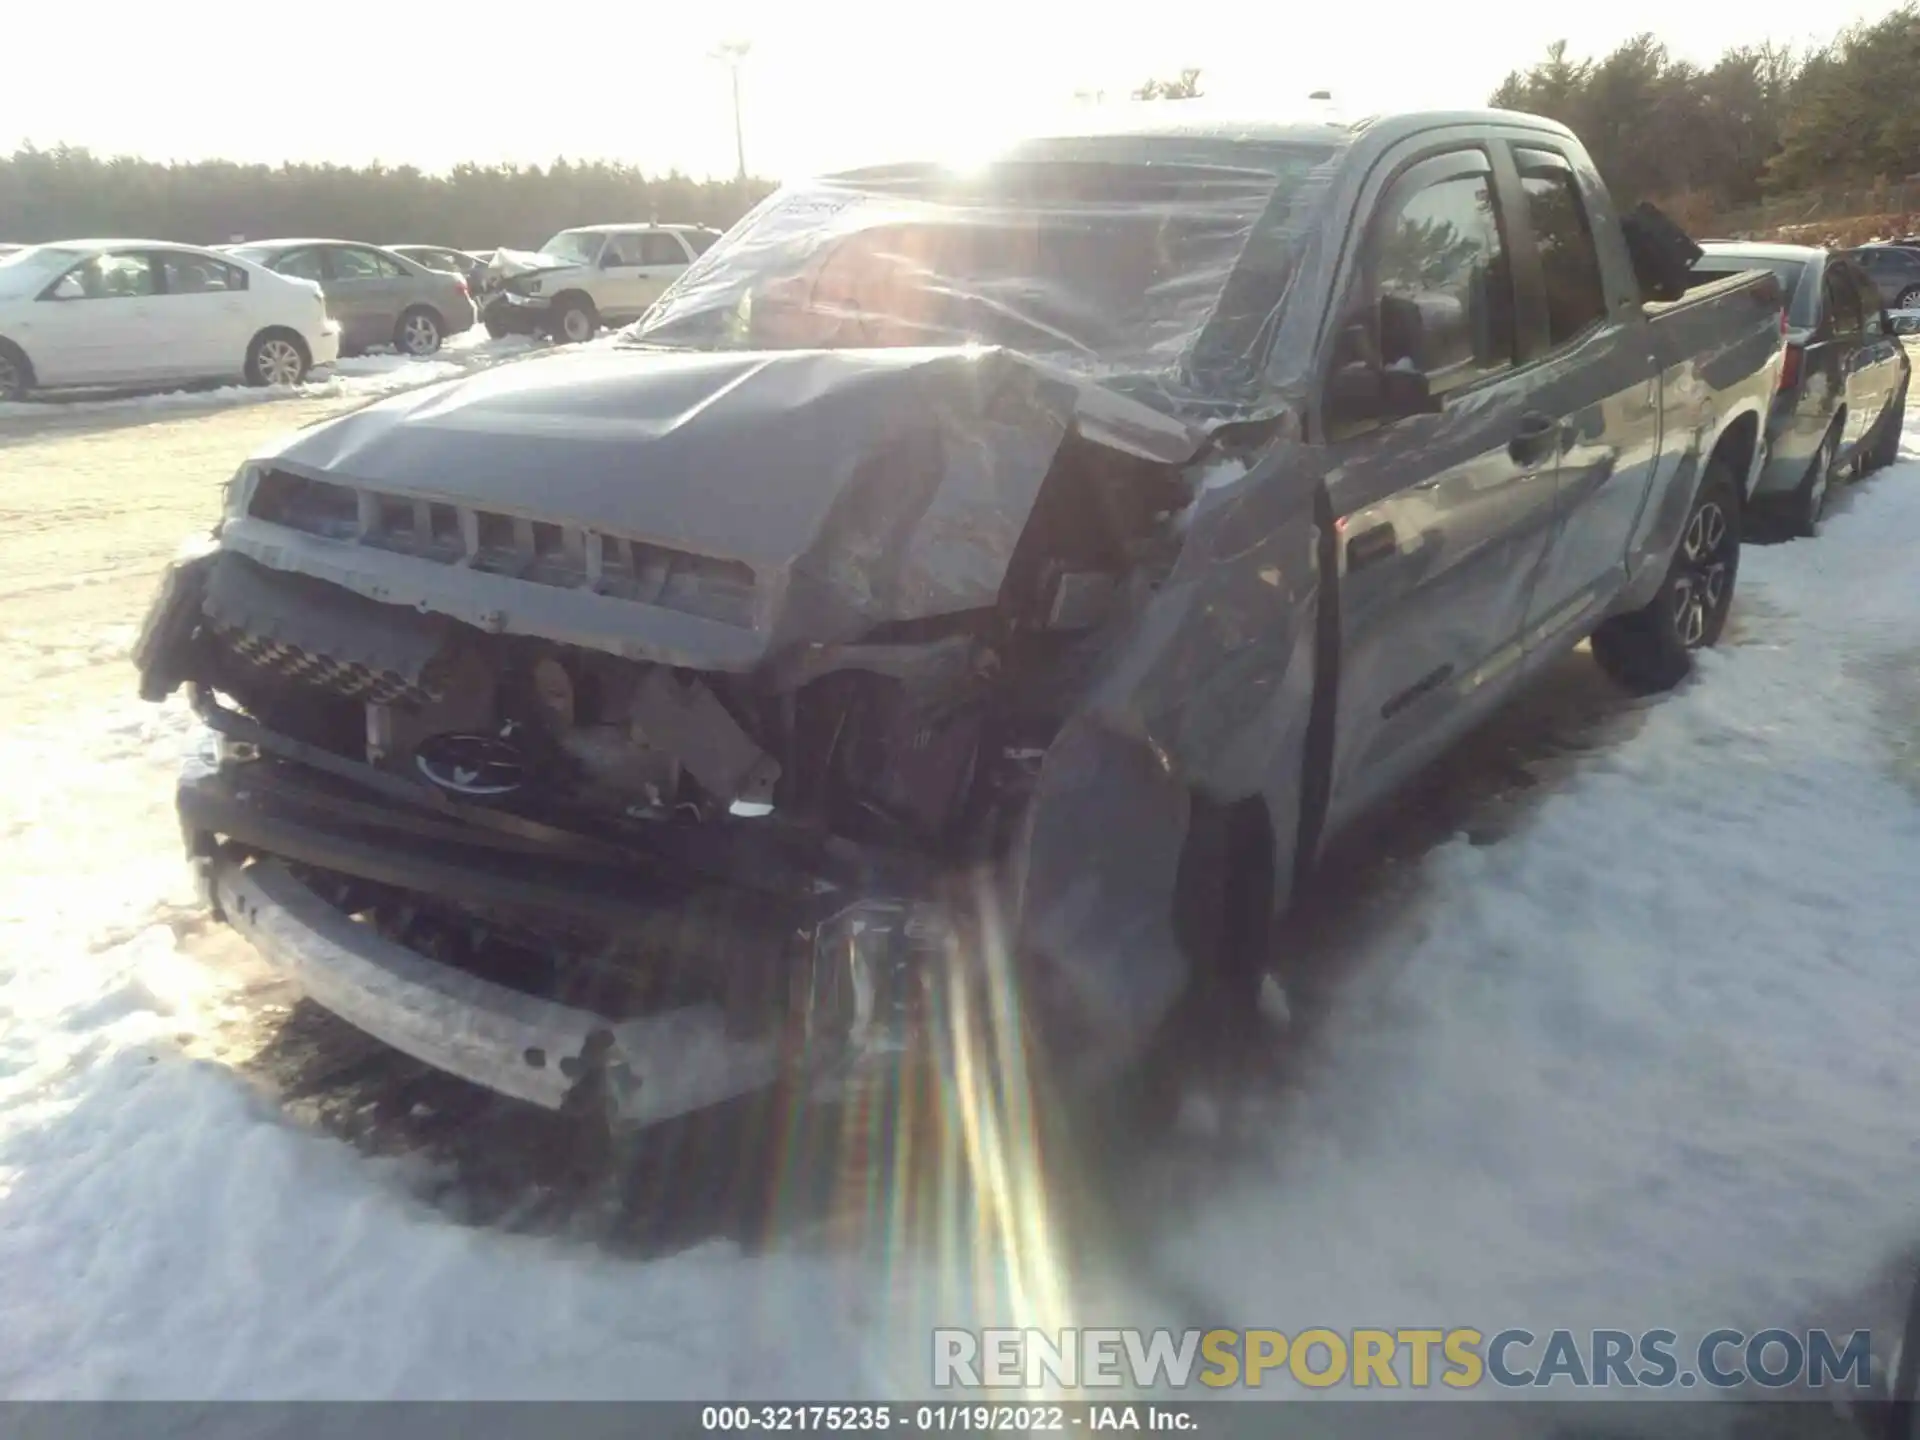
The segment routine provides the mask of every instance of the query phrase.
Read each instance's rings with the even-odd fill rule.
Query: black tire
[[[0,341],[0,401],[16,401],[24,398],[35,384],[31,365],[23,351],[9,342]]]
[[[1836,419],[1823,441],[1800,484],[1787,499],[1784,515],[1790,533],[1799,539],[1816,537],[1838,473],[1838,452],[1842,430],[1842,420]]]
[[[486,319],[482,323],[489,337],[496,340],[503,338],[511,332],[496,320]]]
[[[580,343],[592,338],[599,327],[599,318],[592,300],[583,295],[569,295],[558,298],[549,317],[549,328],[552,339],[558,343]]]
[[[1909,382],[1903,378],[1889,405],[1876,424],[1876,428],[1859,467],[1859,473],[1864,474],[1882,469],[1894,463],[1898,458]]]
[[[425,358],[438,352],[443,341],[445,326],[439,314],[430,307],[422,305],[411,307],[402,314],[396,325],[394,340],[395,349],[400,353],[415,358]]]
[[[269,329],[258,334],[249,345],[245,363],[244,380],[250,386],[297,385],[305,381],[311,368],[311,355],[305,342],[297,333],[283,329]]]
[[[1920,308],[1920,285],[1914,285],[1907,288],[1900,292],[1895,303],[1895,308],[1902,309]]]
[[[1668,573],[1654,598],[1640,610],[1606,620],[1590,639],[1593,657],[1614,681],[1634,695],[1649,695],[1673,688],[1691,671],[1691,652],[1718,642],[1732,604],[1740,551],[1740,489],[1726,460],[1716,457],[1710,464],[1683,529]]]

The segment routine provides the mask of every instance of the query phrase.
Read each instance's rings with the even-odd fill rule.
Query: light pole
[[[744,144],[740,96],[740,63],[750,53],[751,43],[744,40],[732,40],[721,43],[712,53],[712,57],[723,61],[729,66],[736,145],[737,179],[743,183],[747,177],[744,153]]]

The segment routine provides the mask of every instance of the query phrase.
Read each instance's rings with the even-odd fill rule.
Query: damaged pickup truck
[[[924,1040],[950,983],[984,985],[1061,1087],[1100,1087],[1145,1053],[1175,1016],[1255,1004],[1274,920],[1333,837],[1576,641],[1636,690],[1671,686],[1720,631],[1733,596],[1742,510],[1780,362],[1782,295],[1768,272],[1731,276],[1668,304],[1644,299],[1610,198],[1570,132],[1507,113],[1408,115],[1349,125],[1215,123],[1182,106],[1092,131],[1029,137],[981,168],[889,165],[788,187],[746,217],[614,344],[533,358],[380,401],[296,433],[240,468],[212,542],[169,572],[135,651],[148,700],[184,687],[215,736],[177,793],[187,846],[213,907],[319,1004],[421,1060],[523,1100],[642,1126],[799,1075],[822,1092]]]

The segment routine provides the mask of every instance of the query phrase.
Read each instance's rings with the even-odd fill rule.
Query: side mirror
[[[74,275],[70,273],[63,276],[43,293],[42,298],[57,300],[77,300],[85,297],[85,290],[80,280]]]
[[[613,268],[621,263],[619,255],[610,248],[603,251],[600,257],[598,268],[603,270]]]

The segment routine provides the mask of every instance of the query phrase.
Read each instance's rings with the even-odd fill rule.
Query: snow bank
[[[1317,1025],[1301,1026],[1289,1082],[1223,1117],[1234,1150],[1128,1263],[1091,1256],[1073,1272],[1074,1320],[1086,1324],[1609,1326],[1787,1325],[1859,1285],[1920,1230],[1915,934],[1920,932],[1920,465],[1904,463],[1842,500],[1823,537],[1744,553],[1740,643],[1705,660],[1699,681],[1644,707],[1637,735],[1573,765],[1572,779],[1495,845],[1448,844],[1423,859]],[[644,1263],[580,1239],[461,1227],[416,1199],[417,1163],[373,1160],[291,1123],[221,1059],[257,1021],[258,997],[205,954],[177,852],[167,786],[186,731],[182,712],[129,705],[57,732],[14,732],[0,743],[10,864],[0,875],[0,1396],[835,1396],[925,1390],[929,1324],[993,1314],[964,1262],[838,1257],[797,1245],[755,1257],[722,1242]],[[1141,1277],[1147,1270],[1180,1279],[1179,1305]]]

